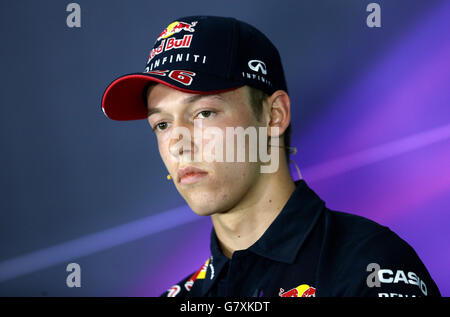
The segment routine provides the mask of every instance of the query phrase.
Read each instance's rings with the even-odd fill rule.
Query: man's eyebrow
[[[147,117],[148,116],[150,116],[156,113],[160,113],[162,111],[158,108],[151,108],[153,109],[148,109]]]
[[[221,100],[225,100],[221,95],[217,94],[208,94],[200,95],[202,94],[197,94],[190,97],[184,99],[183,102],[184,104],[188,104],[193,103],[199,100],[207,97]],[[157,108],[153,108],[148,110],[147,116],[150,116],[156,113],[160,113],[162,112],[161,109]]]
[[[187,98],[182,102],[186,104],[191,103],[193,103],[201,99],[206,98],[211,98],[218,99],[223,101],[224,99],[221,95],[217,94],[197,94],[195,95]]]

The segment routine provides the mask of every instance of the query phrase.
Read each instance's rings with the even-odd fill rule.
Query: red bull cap
[[[108,118],[121,121],[143,119],[147,118],[147,102],[145,93],[149,84],[156,82],[184,92],[200,94],[208,94],[221,92],[234,89],[246,85],[263,91],[270,95],[277,90],[283,90],[287,91],[287,87],[279,53],[271,41],[261,32],[251,25],[233,18],[209,16],[191,16],[177,19],[171,23],[156,36],[156,40],[146,59],[146,64],[143,72],[133,73],[121,76],[108,85],[102,97],[102,110]]]

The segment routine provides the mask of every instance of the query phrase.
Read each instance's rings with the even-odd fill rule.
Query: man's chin
[[[199,216],[203,216],[205,217],[210,216],[216,213],[214,212],[216,211],[208,210],[202,210],[191,208],[194,213]]]
[[[225,212],[232,207],[231,193],[228,190],[228,194],[223,194],[224,188],[216,188],[213,186],[195,186],[197,187],[192,187],[188,190],[178,191],[182,196],[191,209],[199,216],[210,216],[217,213],[221,213]]]
[[[221,212],[220,208],[215,204],[209,203],[202,203],[197,200],[198,201],[190,201],[186,200],[186,201],[191,209],[194,213],[200,216],[210,216],[214,214],[219,213]]]

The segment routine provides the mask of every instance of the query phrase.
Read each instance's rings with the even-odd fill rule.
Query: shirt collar
[[[259,255],[273,260],[290,264],[294,263],[296,257],[300,248],[317,221],[326,203],[318,197],[308,186],[304,180],[301,179],[295,182],[296,187],[294,191],[280,213],[258,241],[251,246],[247,250]],[[223,253],[213,227],[211,231],[210,249],[211,253],[210,261],[207,270],[206,279],[202,286],[201,293],[206,294],[229,260]]]
[[[259,240],[254,243],[248,250],[259,255],[273,260],[290,264],[294,263],[296,257],[301,246],[312,230],[323,210],[325,206],[325,202],[310,188],[302,178],[295,182],[296,187],[283,209]]]
[[[315,224],[325,206],[325,202],[310,188],[302,178],[295,182],[296,187],[294,191],[280,213],[277,217],[265,232],[248,250],[261,256],[277,261],[287,263],[293,263],[300,248]],[[216,265],[222,267],[227,259],[223,254],[219,245],[217,237],[213,228],[211,232],[211,236],[210,249]]]

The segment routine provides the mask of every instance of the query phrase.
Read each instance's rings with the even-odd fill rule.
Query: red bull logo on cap
[[[299,286],[288,291],[284,292],[284,289],[280,288],[279,296],[282,297],[315,297],[316,289],[306,284],[303,284]]]
[[[172,49],[185,48],[189,48],[192,41],[193,34],[187,34],[181,39],[177,39],[173,37],[167,40],[167,44],[165,39],[163,39],[158,47],[152,49],[149,55],[149,57],[147,61],[147,65],[156,55],[158,55],[164,52]]]
[[[176,21],[172,23],[165,29],[164,29],[157,39],[156,41],[169,37],[174,34],[178,33],[181,31],[195,32],[195,29],[193,28],[197,23],[197,21],[193,21],[192,23],[188,23],[180,21]]]

